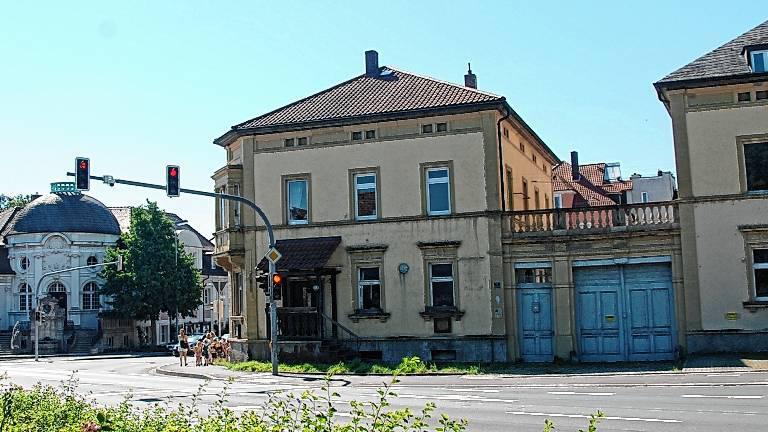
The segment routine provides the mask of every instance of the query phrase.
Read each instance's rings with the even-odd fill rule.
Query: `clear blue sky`
[[[583,161],[621,161],[624,175],[674,169],[670,119],[651,86],[654,81],[765,20],[763,1],[523,2],[422,1],[254,2],[215,1],[79,2],[0,2],[0,193],[48,192],[51,181],[64,181],[78,154],[92,158],[92,173],[162,183],[166,163],[182,165],[182,187],[212,189],[211,173],[225,162],[224,151],[210,142],[232,125],[362,73],[364,50],[378,49],[381,63],[459,84],[470,60],[481,89],[505,95],[511,104],[562,159],[577,148]],[[213,203],[193,196],[168,200],[162,192],[94,184],[90,193],[109,205],[135,205],[148,198],[189,220],[205,234],[213,232]]]

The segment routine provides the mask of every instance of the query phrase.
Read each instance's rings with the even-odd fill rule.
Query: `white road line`
[[[600,396],[612,396],[617,393],[603,392],[584,392],[562,391],[551,391],[547,394],[556,395],[577,395]]]
[[[550,417],[558,417],[588,419],[592,416],[589,415],[573,414],[548,413],[516,411],[506,411],[506,414]],[[606,416],[602,419],[609,420],[636,421],[662,423],[683,423],[679,420],[649,418],[629,417]]]
[[[765,396],[757,395],[703,395],[691,394],[687,394],[680,397],[687,398],[714,398],[735,399],[761,399]]]
[[[489,398],[472,395],[421,395],[405,394],[397,392],[398,398],[415,399],[438,400],[469,402],[494,402],[513,403],[520,401],[516,399],[507,399]]]
[[[467,392],[490,393],[498,393],[502,390],[494,389],[468,388],[459,388],[461,387],[453,388],[441,388],[437,387],[432,390],[438,391],[453,392]]]

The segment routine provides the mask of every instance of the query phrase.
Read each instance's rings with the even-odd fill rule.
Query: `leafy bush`
[[[131,405],[129,397],[115,407],[100,406],[76,392],[77,382],[73,377],[59,388],[39,385],[27,390],[15,385],[6,385],[0,388],[0,431],[7,432],[202,432],[278,432],[301,431],[350,432],[430,432],[464,432],[468,421],[451,419],[446,414],[434,417],[435,403],[429,402],[418,413],[406,408],[392,410],[389,400],[398,397],[391,387],[399,382],[396,377],[377,391],[378,397],[372,402],[348,402],[349,412],[339,421],[338,408],[340,395],[332,391],[329,375],[319,394],[309,390],[297,395],[289,393],[273,393],[259,410],[247,411],[239,416],[225,406],[229,383],[224,388],[208,414],[202,415],[196,410],[198,399],[206,384],[202,384],[188,405],[183,403],[174,409],[160,405],[139,409]],[[400,366],[404,369],[418,370],[425,365],[411,359]],[[589,432],[595,432],[602,413],[598,412],[589,422]],[[554,425],[547,420],[544,431],[554,431]]]

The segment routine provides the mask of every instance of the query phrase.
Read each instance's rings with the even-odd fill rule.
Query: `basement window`
[[[369,130],[365,131],[365,139],[375,139],[376,135],[375,130]]]
[[[431,360],[436,362],[445,361],[455,361],[457,357],[456,350],[448,349],[450,350],[441,350],[435,349],[431,351]]]
[[[426,134],[429,133],[433,133],[434,129],[434,128],[432,124],[425,124],[421,126],[422,133]]]
[[[297,145],[299,146],[303,146],[308,144],[308,138],[306,137],[299,137],[301,138],[297,138]]]
[[[436,126],[436,131],[439,132],[446,132],[447,130],[447,123],[437,123]]]
[[[756,100],[763,100],[768,99],[768,91],[764,91],[757,91],[756,94]]]
[[[295,138],[288,138],[284,140],[284,146],[287,147],[294,147],[295,145]]]
[[[751,101],[751,93],[749,92],[740,92],[739,94],[738,92],[737,98],[739,102],[747,102]]]
[[[353,131],[352,134],[351,139],[354,141],[358,141],[363,139],[362,131]]]

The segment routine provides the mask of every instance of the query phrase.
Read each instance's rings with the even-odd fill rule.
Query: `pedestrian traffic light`
[[[168,165],[166,168],[166,192],[169,197],[178,197],[180,190],[180,183],[179,178],[180,174],[180,170],[179,166],[173,165]]]
[[[269,295],[268,290],[269,289],[268,284],[268,274],[266,273],[261,273],[257,275],[255,279],[257,283],[258,288],[262,289],[265,293],[265,295]]]
[[[75,172],[76,182],[76,189],[82,191],[89,191],[90,175],[90,162],[88,158],[80,157],[76,157],[76,168]]]

